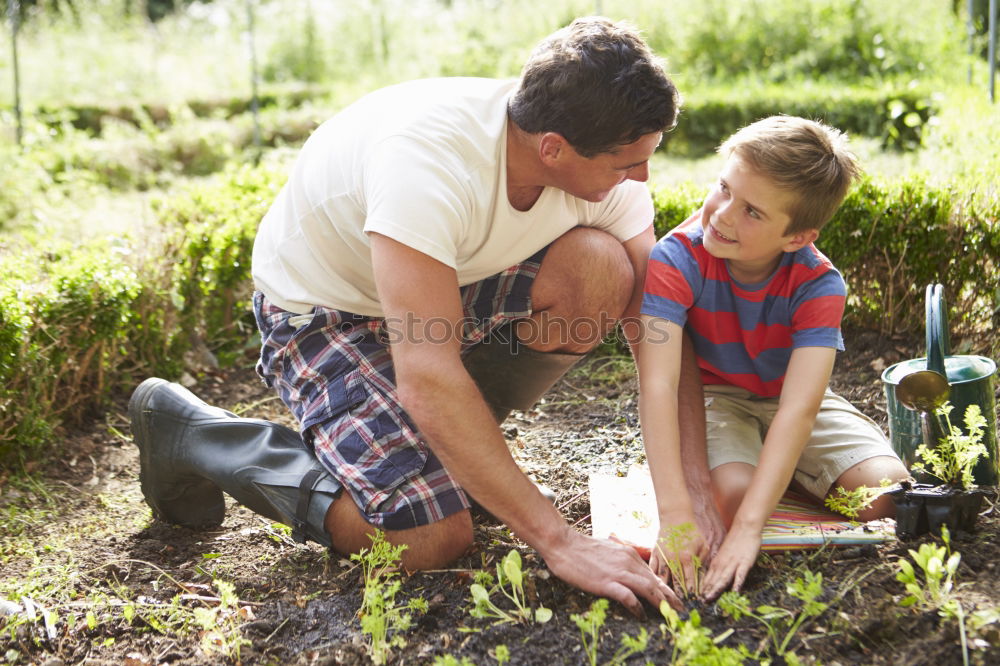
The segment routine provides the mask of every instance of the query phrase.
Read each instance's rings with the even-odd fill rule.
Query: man
[[[586,17],[553,34],[536,47],[517,82],[457,78],[409,82],[371,93],[323,124],[304,146],[288,182],[261,224],[254,250],[255,312],[263,339],[258,371],[299,418],[302,436],[268,422],[237,418],[160,379],[144,381],[131,400],[130,417],[141,456],[143,493],[158,517],[189,526],[217,523],[223,518],[223,489],[257,512],[293,525],[299,539],[308,537],[346,554],[367,547],[374,528],[384,529],[389,542],[407,544],[402,563],[409,569],[441,567],[463,554],[472,543],[470,495],[539,552],[555,575],[583,589],[618,601],[640,614],[639,599],[679,601],[630,548],[576,533],[514,463],[498,425],[512,408],[526,409],[623,317],[637,315],[646,262],[654,241],[651,198],[645,187],[649,159],[677,115],[678,93],[649,49],[629,26]]]

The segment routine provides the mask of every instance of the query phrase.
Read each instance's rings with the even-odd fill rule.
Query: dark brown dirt
[[[371,664],[357,617],[362,589],[359,567],[314,545],[295,545],[280,528],[234,504],[221,528],[196,532],[152,521],[137,486],[137,454],[127,435],[126,396],[89,430],[70,435],[48,470],[34,483],[0,478],[0,508],[16,528],[0,539],[1,591],[9,614],[0,616],[0,664],[183,664],[234,663],[237,658],[213,650],[186,609],[219,609],[213,578],[233,582],[242,612],[216,618],[216,626],[234,629],[248,641],[238,653],[243,664]],[[514,664],[589,664],[571,613],[584,613],[595,599],[551,577],[535,553],[486,516],[478,516],[474,549],[450,569],[404,576],[398,601],[421,596],[430,606],[404,634],[406,646],[394,650],[389,663],[426,664],[447,655],[477,664],[495,664],[495,646],[507,645]],[[799,609],[784,587],[805,570],[822,573],[827,611],[800,627],[789,647],[807,664],[962,664],[960,624],[933,611],[918,611],[898,606],[905,590],[895,577],[898,560],[919,542],[762,555],[745,588],[752,603]],[[580,530],[589,530],[586,479],[591,471],[621,471],[643,459],[635,401],[635,383],[626,364],[598,357],[563,381],[536,410],[510,418],[504,428],[513,452],[524,468],[557,491],[557,505]],[[966,615],[979,614],[965,637],[971,664],[1000,664],[1000,590],[995,543],[1000,527],[995,511],[989,510],[979,520],[977,533],[952,542],[962,558],[954,593]],[[470,585],[477,570],[490,570],[512,548],[518,548],[524,560],[529,601],[553,609],[554,617],[548,624],[492,625],[470,616]],[[885,426],[884,400],[877,367],[915,356],[914,349],[868,332],[848,334],[848,352],[839,357],[833,388]],[[283,407],[246,367],[204,375],[193,390],[208,401],[253,416],[291,423]],[[598,663],[609,663],[623,635],[649,631],[648,648],[627,663],[670,663],[672,646],[656,609],[648,608],[646,620],[636,620],[613,605],[600,635]],[[763,626],[750,619],[732,621],[713,605],[691,604],[713,637],[734,630],[721,645],[745,645],[752,654],[767,642]],[[122,608],[129,602],[137,611],[129,621]]]

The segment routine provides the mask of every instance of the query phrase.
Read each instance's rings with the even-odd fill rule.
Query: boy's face
[[[815,229],[786,236],[785,231],[791,221],[790,212],[796,202],[796,195],[780,187],[735,154],[730,154],[717,182],[704,201],[701,223],[704,233],[704,247],[712,256],[727,260],[732,275],[741,282],[754,283],[767,279],[777,266],[783,253],[797,250],[819,237]]]

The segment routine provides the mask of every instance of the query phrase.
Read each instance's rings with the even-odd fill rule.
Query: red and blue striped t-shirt
[[[796,347],[818,346],[844,350],[840,326],[846,298],[846,285],[840,273],[814,245],[810,244],[795,252],[785,253],[776,271],[764,282],[753,284],[740,283],[730,275],[726,261],[712,256],[704,249],[700,210],[657,242],[650,255],[645,282],[641,313],[665,319],[687,328],[695,347],[703,383],[735,385],[763,397],[778,397],[792,351]]]

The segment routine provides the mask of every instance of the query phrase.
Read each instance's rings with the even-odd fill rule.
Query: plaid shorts
[[[310,314],[294,314],[271,304],[261,292],[254,293],[253,308],[262,338],[262,349],[256,370],[270,388],[274,388],[299,421],[303,439],[332,476],[348,491],[369,523],[394,531],[428,524],[470,507],[469,500],[431,450],[399,403],[384,320],[316,306]],[[531,314],[530,290],[547,247],[528,259],[502,272],[461,289],[464,317],[462,350],[463,355],[498,327]]]

